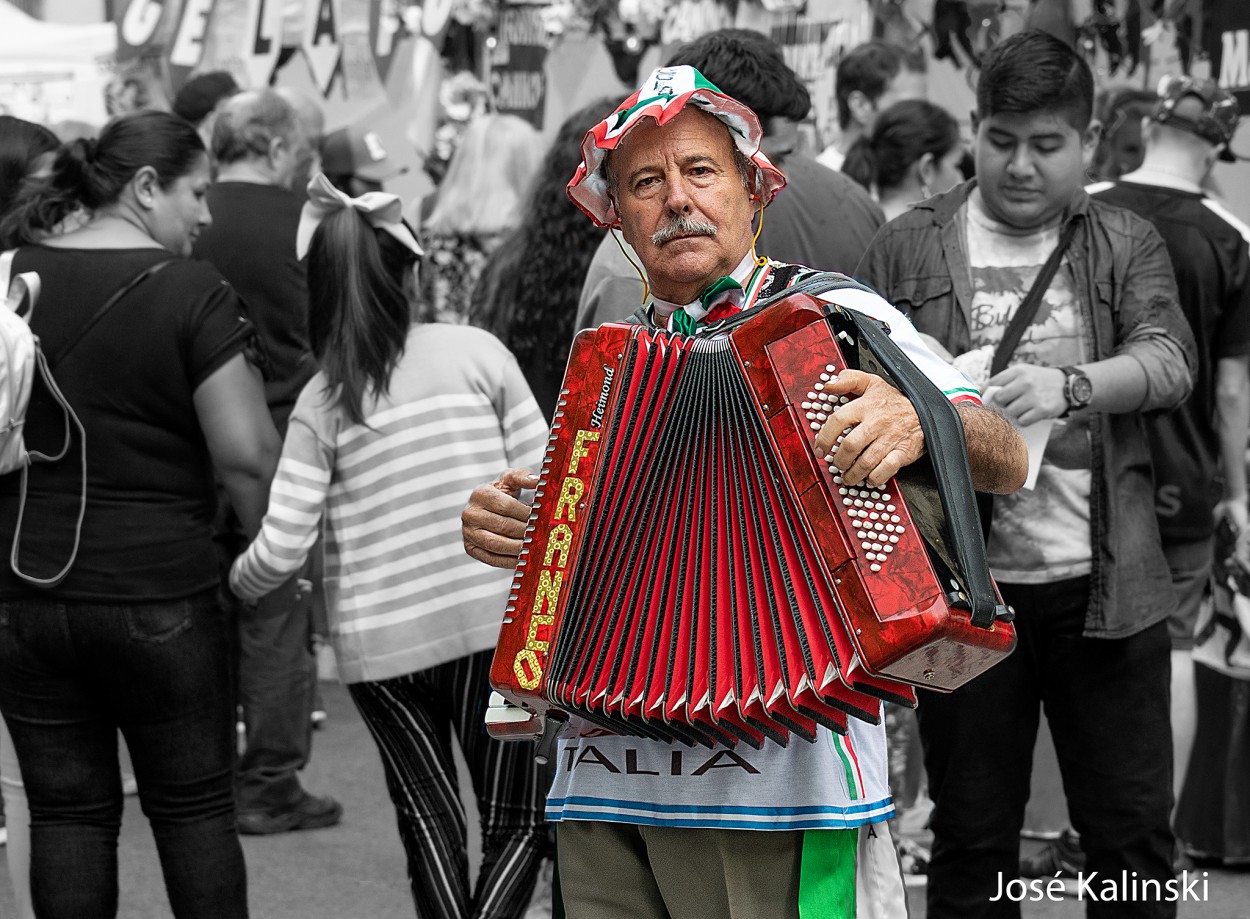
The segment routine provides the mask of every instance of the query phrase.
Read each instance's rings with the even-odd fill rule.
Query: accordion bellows
[[[881,699],[914,705],[914,685],[950,691],[1001,659],[1014,646],[1014,631],[989,578],[974,507],[959,507],[956,534],[943,503],[973,504],[962,430],[947,399],[922,377],[923,400],[957,420],[938,440],[926,426],[929,457],[958,448],[941,462],[922,462],[880,488],[846,486],[834,466],[813,455],[814,436],[839,400],[824,392],[824,383],[846,366],[861,367],[898,381],[899,360],[920,377],[874,321],[798,292],[743,313],[713,337],[689,337],[627,324],[610,324],[579,335],[574,345],[491,673],[492,684],[506,699],[536,714],[574,713],[619,733],[698,744],[785,743],[792,734],[814,741],[818,724],[845,732],[848,716],[878,722]],[[943,470],[952,468],[965,479],[956,498],[943,493]]]

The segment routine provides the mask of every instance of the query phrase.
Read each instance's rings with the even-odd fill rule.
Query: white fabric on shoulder
[[[855,310],[887,324],[891,338],[936,386],[954,402],[967,401],[981,404],[979,390],[968,377],[929,348],[908,318],[880,295],[859,289],[850,288],[831,291],[820,296],[823,301]]]

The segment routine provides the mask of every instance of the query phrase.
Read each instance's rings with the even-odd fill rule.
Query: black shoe
[[[342,805],[330,796],[317,796],[305,793],[304,797],[291,808],[273,812],[256,811],[238,813],[237,818],[238,833],[245,835],[267,835],[293,831],[334,826],[341,821]]]
[[[1066,828],[1058,838],[1049,843],[1035,855],[1022,857],[1020,861],[1019,872],[1021,877],[1031,878],[1050,877],[1074,877],[1085,867],[1085,855],[1081,848],[1078,834]]]

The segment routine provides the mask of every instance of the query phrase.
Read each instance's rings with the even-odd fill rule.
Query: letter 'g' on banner
[[[140,56],[144,49],[158,37],[158,32],[169,5],[165,0],[129,0],[116,11],[116,18],[118,37],[116,57],[118,63],[123,64]]]

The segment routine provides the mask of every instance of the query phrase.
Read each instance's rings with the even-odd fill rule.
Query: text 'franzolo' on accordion
[[[915,704],[914,686],[950,691],[992,666],[1014,648],[1014,630],[988,571],[961,423],[953,405],[890,340],[883,324],[862,314],[823,302],[816,295],[855,282],[824,274],[692,337],[634,324],[607,324],[575,340],[491,671],[491,684],[512,706],[493,708],[486,721],[493,735],[535,737],[537,724],[574,714],[617,733],[695,744],[786,743],[791,734],[814,741],[819,724],[844,733],[848,716],[878,723],[883,700]],[[881,487],[846,486],[834,464],[814,455],[815,434],[840,401],[823,384],[845,367],[866,370],[889,380],[914,402],[926,440],[926,456]]]

